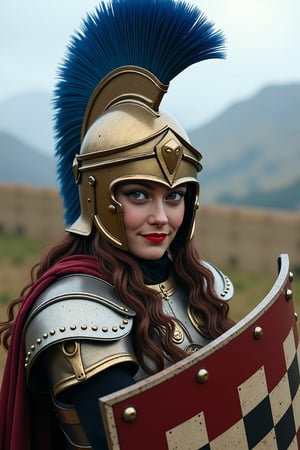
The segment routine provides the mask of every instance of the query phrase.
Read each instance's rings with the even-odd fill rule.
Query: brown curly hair
[[[114,286],[121,300],[136,312],[135,337],[136,352],[139,362],[145,371],[151,374],[163,369],[165,359],[172,363],[180,360],[186,356],[185,352],[174,344],[172,340],[175,325],[174,320],[164,313],[160,294],[144,284],[143,274],[140,266],[131,255],[112,246],[94,229],[89,237],[70,234],[47,250],[39,262],[31,269],[31,281],[23,290],[20,297],[10,303],[8,310],[8,320],[0,323],[0,339],[5,348],[9,348],[9,341],[18,308],[22,303],[28,290],[39,277],[57,262],[66,257],[78,254],[84,254],[94,256],[99,264],[99,269]],[[184,249],[175,242],[170,250],[172,262],[172,270],[177,283],[189,292],[188,301],[194,312],[200,319],[203,324],[203,332],[212,338],[216,338],[233,325],[232,321],[228,316],[229,308],[228,304],[217,297],[214,291],[214,283],[213,276],[209,269],[202,264],[197,250],[191,241]],[[150,360],[151,367],[147,364],[146,360]]]

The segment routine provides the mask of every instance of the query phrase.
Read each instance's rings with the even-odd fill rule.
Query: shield
[[[258,306],[231,329],[202,349],[161,372],[120,391],[99,399],[100,406],[106,429],[110,450],[185,450],[280,449],[300,449],[300,422],[299,355],[298,338],[291,287],[292,275],[289,271],[289,260],[286,254],[279,256],[279,274],[271,290]]]

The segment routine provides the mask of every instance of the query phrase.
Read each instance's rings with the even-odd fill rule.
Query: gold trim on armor
[[[83,139],[87,131],[93,122],[106,110],[113,104],[121,100],[128,99],[139,101],[147,105],[155,111],[158,111],[159,106],[164,95],[168,89],[168,85],[161,83],[153,73],[142,67],[133,65],[121,66],[107,74],[96,87],[92,95],[89,100],[85,113],[81,133],[81,140]]]
[[[201,335],[207,339],[211,339],[210,338],[209,334],[204,331],[203,326],[203,322],[199,316],[200,315],[196,315],[191,306],[192,305],[188,305],[187,309],[187,313],[190,321],[194,327]]]
[[[147,287],[151,288],[160,293],[163,299],[168,300],[175,293],[176,289],[176,282],[172,273],[167,280],[161,283],[154,285],[147,285]],[[190,321],[199,334],[205,338],[210,340],[210,337],[208,333],[204,331],[203,327],[203,323],[200,317],[196,315],[191,306],[192,305],[188,305],[187,310],[188,317]],[[177,344],[182,343],[184,339],[184,332],[180,326],[176,321],[175,323],[175,330],[173,338],[173,342]]]
[[[160,293],[163,299],[167,300],[175,293],[176,289],[176,283],[173,274],[171,274],[167,280],[161,283],[160,283],[153,285],[148,285],[146,286]]]
[[[73,406],[67,406],[60,403],[56,405],[56,416],[59,422],[70,425],[78,425],[80,424],[80,420],[76,411]]]
[[[160,283],[153,285],[148,285],[146,286],[160,293],[163,299],[168,301],[171,296],[175,293],[176,289],[176,283],[173,274],[171,274],[167,280],[161,283]],[[173,321],[175,327],[173,335],[172,340],[175,344],[181,344],[184,340],[184,333],[185,335],[183,328],[175,321]]]
[[[176,344],[181,344],[184,340],[184,331],[183,329],[177,322],[173,321],[173,322],[175,326],[174,335],[173,333],[172,341]]]
[[[137,364],[136,358],[131,354],[120,354],[112,355],[89,367],[85,369],[85,376],[86,374],[85,380],[90,378],[100,372],[117,364],[127,362],[133,362]],[[81,382],[77,379],[75,374],[60,381],[53,386],[53,390],[55,398],[59,393]]]
[[[71,341],[66,341],[61,343],[60,346],[62,352],[64,356],[68,361],[71,365],[77,380],[81,382],[86,379],[86,375],[84,367],[82,362],[81,351],[81,347],[79,342],[73,340]]]
[[[64,434],[66,439],[66,449],[71,450],[77,450],[92,449],[81,423],[76,411],[73,405],[61,403],[53,399],[53,403],[55,408],[55,415]]]

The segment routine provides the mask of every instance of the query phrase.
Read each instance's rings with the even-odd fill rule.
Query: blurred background
[[[300,0],[213,0],[194,1],[227,37],[227,60],[206,61],[189,68],[172,81],[162,107],[175,116],[187,130],[192,142],[203,154],[203,171],[199,177],[201,189],[200,208],[195,235],[204,258],[220,266],[233,280],[237,293],[232,303],[232,314],[237,321],[260,302],[270,289],[277,275],[277,258],[280,253],[288,253],[295,278],[293,284],[295,303],[299,306],[300,244],[300,36],[298,26],[300,11]],[[31,266],[38,261],[41,253],[51,242],[63,235],[63,210],[57,188],[55,165],[51,99],[58,66],[64,55],[69,38],[87,12],[93,10],[97,2],[93,0],[28,0],[24,2],[11,0],[2,4],[0,22],[1,60],[0,83],[0,146],[1,150],[0,185],[0,320],[4,320],[7,303],[17,296],[24,285],[28,283]]]

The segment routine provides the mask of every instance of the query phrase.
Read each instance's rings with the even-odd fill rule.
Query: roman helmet
[[[185,132],[175,119],[160,109],[161,100],[167,91],[170,81],[179,73],[193,63],[207,59],[223,57],[224,38],[221,32],[217,31],[198,8],[184,1],[168,0],[114,0],[110,2],[103,2],[84,20],[81,28],[71,39],[66,57],[60,66],[54,101],[55,110],[56,152],[58,159],[58,175],[66,212],[67,232],[89,236],[94,225],[108,242],[120,249],[127,250],[122,217],[122,206],[115,197],[116,184],[129,180],[144,180],[155,181],[171,188],[184,183],[188,186],[184,219],[177,236],[183,246],[193,235],[195,213],[198,206],[199,186],[197,174],[201,169],[201,155],[191,144]]]

